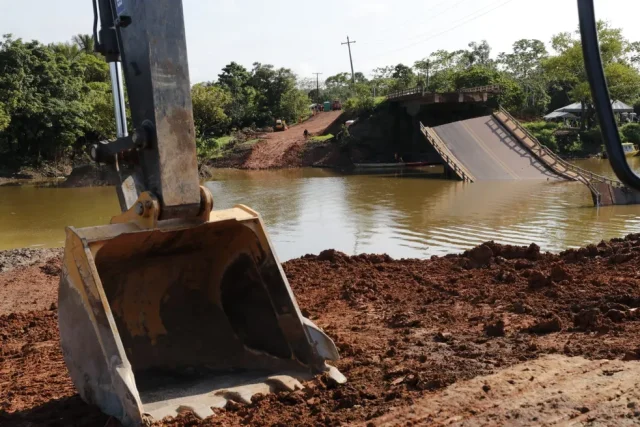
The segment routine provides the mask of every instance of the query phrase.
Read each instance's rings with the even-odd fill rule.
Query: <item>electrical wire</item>
[[[423,43],[432,39],[438,37],[462,26],[466,24],[484,16],[510,3],[515,0],[507,0],[492,8],[478,15],[473,16],[482,9],[476,11],[464,18],[462,22],[438,33],[430,35],[427,37],[399,48],[393,49],[379,54],[374,57],[375,58],[392,53],[398,52]]]
[[[469,0],[460,0],[449,7],[432,16],[429,16],[429,19],[434,19],[451,10],[458,6],[460,4]],[[406,25],[409,23],[405,20],[402,21],[395,24],[390,24],[389,27],[382,31],[376,33],[376,35],[380,35],[385,34],[391,31],[395,31],[398,25]],[[363,44],[381,44],[389,41],[387,37],[382,39],[378,39],[365,41]],[[446,0],[445,1],[438,3],[430,9],[423,14],[426,15],[435,10],[439,6],[449,2]]]

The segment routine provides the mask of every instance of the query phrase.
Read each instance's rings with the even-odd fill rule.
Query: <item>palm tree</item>
[[[53,49],[54,53],[55,52],[62,55],[70,61],[73,61],[80,55],[81,51],[79,47],[75,44],[67,43],[56,43],[48,45]]]
[[[93,36],[88,34],[79,34],[72,37],[72,42],[83,52],[91,55],[94,51],[94,43]]]

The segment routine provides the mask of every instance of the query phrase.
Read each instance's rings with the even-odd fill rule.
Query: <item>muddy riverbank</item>
[[[617,381],[616,372],[635,369],[640,355],[640,234],[554,255],[540,252],[538,246],[518,247],[486,243],[462,254],[422,260],[394,260],[385,255],[348,256],[332,250],[284,262],[285,270],[302,310],[335,340],[342,357],[336,364],[350,381],[341,387],[322,377],[307,383],[305,390],[256,397],[251,405],[231,404],[203,422],[188,413],[157,425],[336,425],[352,423],[388,425],[396,416],[413,414],[424,423],[439,424],[449,416],[470,422],[534,424],[543,420],[568,421],[579,417],[616,425],[640,422],[637,385],[602,386],[586,407],[570,404],[580,394],[561,396],[561,405],[538,404],[539,394],[525,399],[521,408],[482,407],[487,398],[497,399],[505,390],[496,378],[503,378],[509,386],[547,388],[548,363],[594,374],[599,381]],[[0,425],[104,425],[108,418],[79,400],[64,365],[58,343],[56,293],[60,263],[59,256],[26,264],[0,275],[3,304],[0,319]],[[431,410],[421,398],[442,399],[447,396],[448,405]],[[612,366],[587,360],[614,359]],[[532,375],[517,374],[524,369],[532,370]]]

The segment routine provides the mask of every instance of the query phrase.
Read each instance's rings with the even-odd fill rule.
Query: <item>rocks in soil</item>
[[[388,326],[392,328],[415,328],[421,326],[422,322],[410,312],[406,313],[396,313],[391,316],[387,321]]]
[[[622,264],[634,258],[634,254],[630,253],[617,253],[619,254],[612,255],[609,259],[609,263],[612,264]]]
[[[545,334],[557,332],[561,331],[563,327],[562,321],[557,314],[553,313],[546,317],[538,320],[536,324],[535,324],[529,328],[529,332],[536,334]]]
[[[442,343],[448,343],[452,341],[453,337],[451,333],[445,332],[438,332],[434,337],[434,341]]]
[[[511,306],[511,311],[517,314],[532,314],[534,310],[533,309],[532,307],[525,303],[521,301],[517,301]]]
[[[602,321],[602,314],[598,308],[591,308],[589,309],[584,309],[582,310],[574,316],[574,325],[577,330],[584,331],[592,331],[597,329],[601,325]]]
[[[471,259],[476,265],[480,266],[484,266],[489,264],[494,254],[490,246],[486,244],[482,244],[464,253],[464,255]]]
[[[571,280],[571,276],[565,269],[561,264],[556,264],[552,267],[550,275],[550,279],[555,282],[561,282],[567,280]]]
[[[59,276],[61,272],[61,266],[58,260],[59,259],[50,259],[47,263],[40,267],[41,271],[46,274],[48,275],[55,276]]]
[[[505,323],[504,319],[500,318],[501,319],[495,319],[491,321],[485,325],[484,330],[485,334],[490,337],[500,337],[505,335]]]
[[[625,312],[620,310],[615,309],[611,309],[606,312],[605,316],[612,321],[616,323],[618,323],[623,322],[626,318],[627,316]]]
[[[516,261],[514,268],[517,270],[523,270],[531,268],[534,266],[534,263],[530,262],[531,261],[525,260],[520,259]]]
[[[517,278],[516,274],[512,271],[503,269],[501,269],[496,276],[496,280],[499,282],[504,283],[515,283],[517,279]]]
[[[544,275],[540,270],[534,270],[530,272],[528,279],[528,287],[531,289],[539,289],[550,285],[551,283],[548,277]]]

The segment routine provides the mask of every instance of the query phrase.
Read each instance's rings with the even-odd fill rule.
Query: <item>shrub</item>
[[[550,149],[555,152],[558,150],[558,145],[553,130],[549,129],[544,129],[534,134],[539,141],[544,145]]]
[[[346,112],[350,114],[359,114],[373,111],[375,105],[375,101],[373,97],[369,95],[362,95],[348,98],[343,107]]]
[[[632,143],[636,144],[640,144],[640,123],[629,123],[622,126],[620,130],[625,140]]]
[[[581,132],[580,137],[585,146],[589,147],[594,148],[594,147],[599,149],[603,143],[601,132],[599,127],[595,127],[595,128]]]
[[[540,121],[531,122],[523,123],[523,126],[531,132],[538,132],[542,130],[555,130],[559,128],[560,124],[554,122]]]
[[[564,147],[564,151],[570,154],[574,154],[574,155],[582,153],[584,150],[584,145],[580,138],[579,134],[578,137],[572,142],[568,145]]]
[[[546,146],[553,151],[558,151],[558,143],[554,134],[555,130],[561,126],[557,123],[542,121],[537,121],[535,122],[523,123],[523,126],[537,138],[542,144]]]

